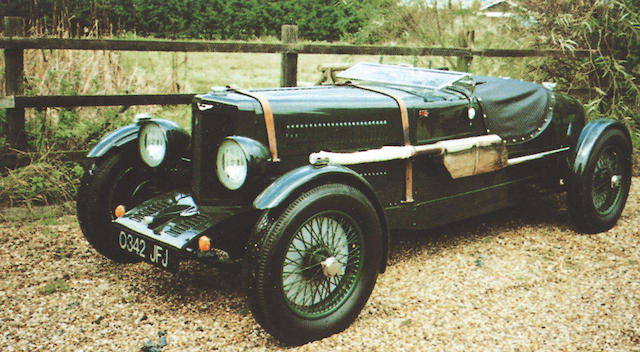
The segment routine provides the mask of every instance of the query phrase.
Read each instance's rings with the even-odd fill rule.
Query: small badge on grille
[[[198,109],[201,111],[203,111],[211,109],[215,106],[212,104],[198,102],[197,105]]]

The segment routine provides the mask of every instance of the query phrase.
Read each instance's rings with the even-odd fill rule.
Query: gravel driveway
[[[640,351],[640,231],[639,178],[635,176],[627,206],[618,225],[607,233],[592,235],[576,234],[571,226],[563,196],[546,196],[512,209],[424,233],[397,234],[392,241],[390,266],[380,277],[370,300],[354,324],[344,332],[291,350],[312,351],[577,351]],[[111,263],[97,254],[83,238],[73,215],[47,216],[38,220],[16,219],[6,209],[1,212],[0,235],[0,351],[200,351],[285,350],[254,321],[245,303],[237,268],[216,269],[194,262],[185,262],[176,276],[144,264],[126,266]],[[45,210],[60,213],[72,207],[67,205]]]

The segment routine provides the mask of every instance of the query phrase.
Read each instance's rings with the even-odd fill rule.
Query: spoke
[[[308,247],[304,240],[304,238],[300,238],[300,236],[296,236],[292,242],[292,247],[302,256],[303,256],[305,251]]]
[[[326,297],[324,287],[324,282],[325,280],[321,281],[316,284],[316,289],[317,297],[318,299],[313,302],[316,304],[322,302]]]
[[[302,238],[298,238],[304,243],[306,250],[314,245],[314,234],[312,226],[312,224],[306,223],[297,235],[302,235]],[[306,234],[304,231],[302,230],[306,230]]]
[[[317,244],[322,243],[322,239],[320,227],[319,221],[317,217],[316,216],[313,220],[312,224],[311,229],[312,236],[314,240],[314,244]]]
[[[330,279],[327,279],[323,280],[319,288],[321,291],[321,298],[323,299],[327,298],[330,292],[328,285],[328,284],[330,281]]]
[[[607,196],[603,194],[599,194],[594,198],[596,198],[594,203],[596,203],[595,206],[598,209],[602,208],[602,207],[604,204],[606,197]]]
[[[338,260],[338,262],[346,267],[350,266],[352,260],[360,258],[359,251],[356,253],[349,253],[349,255],[343,255],[339,257],[336,257],[336,260]]]
[[[303,267],[300,268],[293,271],[282,271],[289,274],[298,274],[303,272],[314,267],[319,266],[322,264],[320,263],[316,263],[318,264],[313,264],[309,266]]]
[[[302,291],[301,286],[305,287],[304,286],[300,281],[294,281],[289,284],[286,286],[292,288],[289,290],[285,290],[286,293],[287,291],[287,296],[290,300],[296,304],[298,304],[298,298],[300,295]],[[292,295],[293,293],[293,297],[291,297]]]
[[[323,316],[328,312],[336,308],[352,290],[353,285],[359,274],[359,267],[362,261],[361,234],[351,218],[338,211],[326,211],[307,219],[293,236],[290,243],[283,261],[282,274],[283,291],[285,298],[296,312],[310,316]],[[319,268],[323,265],[318,261],[333,257],[346,271],[340,275],[325,276],[324,271]]]
[[[326,246],[328,245],[327,240],[326,242],[327,238],[331,236],[330,226],[331,228],[329,221],[330,219],[324,216],[321,219],[320,233],[321,243]]]
[[[306,304],[307,306],[307,302],[308,296],[309,298],[308,291],[309,287],[308,282],[305,282],[303,286],[304,288],[302,297],[302,301],[301,305],[305,306]]]
[[[286,257],[285,256],[285,261],[287,261],[291,264],[296,265],[303,265],[302,259],[303,257],[301,253],[296,251],[289,251]],[[297,253],[298,254],[299,254],[297,260],[292,258],[292,255]]]
[[[331,246],[332,250],[337,248],[336,241],[336,237],[338,237],[338,241],[342,240],[342,236],[338,236],[343,234],[344,232],[342,226],[339,221],[334,220],[333,223],[334,228],[333,231],[331,238]]]
[[[608,184],[604,182],[600,182],[599,184],[594,186],[594,190],[599,193],[611,187],[611,185],[610,183]]]

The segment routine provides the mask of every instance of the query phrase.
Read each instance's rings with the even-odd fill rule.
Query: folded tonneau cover
[[[481,76],[474,76],[477,85],[475,93],[479,100],[485,116],[485,123],[490,133],[498,135],[510,144],[525,142],[535,137],[544,131],[550,122],[555,102],[555,96],[551,91],[540,85],[533,83],[510,79]]]

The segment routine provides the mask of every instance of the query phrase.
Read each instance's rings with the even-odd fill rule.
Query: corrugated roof
[[[487,4],[483,5],[480,9],[480,11],[486,10],[503,3],[506,3],[512,6],[516,7],[520,7],[521,6],[509,0],[492,0],[494,1],[489,1]]]

